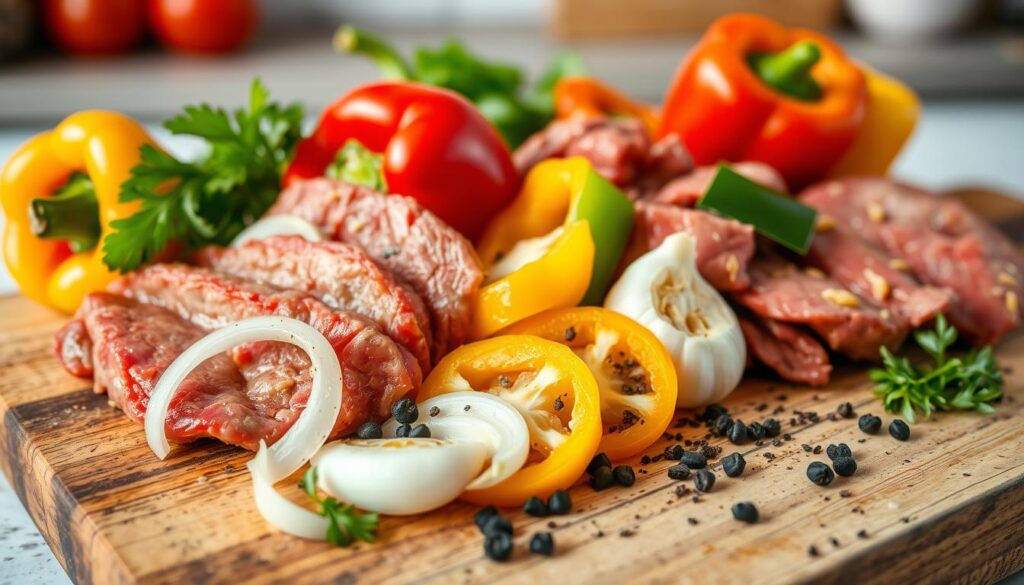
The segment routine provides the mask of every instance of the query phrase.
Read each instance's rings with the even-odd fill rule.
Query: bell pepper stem
[[[393,46],[389,45],[382,39],[366,31],[350,25],[343,25],[336,33],[333,39],[333,45],[336,51],[354,54],[362,54],[374,61],[380,71],[382,78],[392,80],[415,80],[416,76],[413,70]]]
[[[387,192],[387,186],[382,169],[382,158],[380,154],[371,151],[362,145],[359,141],[351,139],[337,152],[334,162],[329,165],[325,173],[327,177],[355,185],[365,186],[381,192]]]
[[[55,196],[34,199],[30,202],[29,211],[32,232],[39,238],[66,240],[74,252],[81,252],[94,248],[100,236],[99,208],[97,198],[91,182],[85,175],[75,174]]]
[[[781,53],[754,53],[747,58],[751,67],[763,82],[780,92],[795,98],[807,101],[813,101],[820,98],[821,90],[810,74],[811,69],[821,58],[821,50],[814,42],[802,41],[792,45]]]

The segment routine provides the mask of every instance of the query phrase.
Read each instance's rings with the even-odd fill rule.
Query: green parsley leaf
[[[304,475],[298,486],[317,504],[320,515],[326,517],[328,521],[326,536],[327,541],[338,546],[345,547],[357,541],[371,542],[375,540],[379,519],[377,513],[360,513],[351,504],[345,504],[330,496],[320,499],[317,490],[317,472],[315,467],[311,467]]]
[[[875,394],[881,397],[887,411],[901,414],[908,422],[915,423],[917,411],[929,418],[935,411],[968,410],[989,413],[994,411],[992,404],[1002,398],[1003,376],[990,347],[970,351],[961,358],[947,358],[947,350],[957,341],[958,331],[941,314],[936,318],[935,329],[915,332],[915,340],[932,359],[931,367],[917,368],[905,357],[897,357],[885,348],[880,349],[884,368],[870,370],[869,377],[875,384]]]
[[[201,138],[208,147],[208,154],[196,161],[184,162],[148,144],[140,149],[140,162],[132,169],[130,178],[121,185],[121,202],[140,201],[140,210],[133,215],[110,223],[113,231],[103,242],[104,263],[113,270],[129,271],[153,259],[173,240],[182,244],[186,251],[208,244],[226,245],[245,227],[260,217],[275,201],[280,190],[282,172],[301,136],[302,108],[297,103],[286,107],[270,101],[268,91],[259,79],[255,79],[250,89],[249,107],[231,112],[205,104],[186,107],[182,113],[166,121],[164,125],[171,133]]]

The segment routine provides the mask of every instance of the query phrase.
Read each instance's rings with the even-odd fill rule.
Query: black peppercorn
[[[759,519],[759,512],[752,502],[738,502],[732,505],[731,510],[733,517],[737,520],[748,523],[756,523]]]
[[[691,474],[691,469],[684,464],[681,463],[668,468],[667,475],[674,480],[683,480],[689,478]]]
[[[535,496],[531,496],[524,504],[524,512],[531,516],[538,517],[542,517],[546,516],[548,512],[547,507],[541,499]]]
[[[781,432],[781,423],[776,419],[770,418],[765,420],[762,424],[765,431],[765,437],[772,438],[779,436]]]
[[[635,473],[632,467],[627,465],[621,465],[614,468],[613,475],[616,483],[624,487],[629,487],[635,484],[636,478]]]
[[[696,474],[694,482],[695,488],[702,493],[710,492],[713,488],[715,483],[716,477],[714,473],[706,469],[701,469]]]
[[[420,424],[413,427],[409,432],[408,437],[413,438],[431,438],[431,432],[429,428],[426,424]]]
[[[838,444],[829,444],[826,450],[826,453],[830,460],[834,461],[838,458],[843,457],[852,457],[852,452],[848,445],[844,443]]]
[[[608,456],[602,452],[594,456],[586,468],[586,472],[591,475],[594,475],[596,471],[602,467],[611,468],[611,462]]]
[[[685,451],[681,445],[677,444],[672,446],[668,447],[664,450],[664,455],[666,459],[671,460],[677,460],[677,461],[681,459]]]
[[[728,435],[730,441],[735,444],[742,444],[746,443],[748,439],[747,428],[745,424],[740,420],[736,420],[730,429]]]
[[[820,486],[827,486],[834,480],[835,474],[829,466],[823,463],[815,461],[808,466],[806,473],[809,480]]]
[[[412,427],[408,424],[403,424],[396,428],[396,437],[401,438],[405,438],[409,437]]]
[[[494,514],[486,520],[481,530],[485,536],[492,537],[500,533],[511,535],[513,532],[513,526],[510,520],[498,514]]]
[[[853,405],[849,402],[845,402],[840,404],[837,408],[837,412],[841,417],[846,418],[852,418],[855,414]]]
[[[860,417],[858,421],[858,425],[861,431],[868,434],[875,434],[880,430],[882,423],[881,419],[875,415],[865,414]]]
[[[707,467],[707,458],[702,453],[696,452],[684,452],[680,459],[681,463],[692,469],[701,469]]]
[[[410,424],[416,421],[418,417],[418,409],[416,403],[412,400],[408,398],[403,398],[395,403],[391,409],[392,416],[399,424]]]
[[[900,419],[896,419],[891,422],[888,430],[890,435],[894,438],[900,441],[907,441],[910,437],[910,429],[906,422]]]
[[[510,535],[505,533],[499,533],[492,536],[488,536],[484,542],[484,550],[487,557],[495,561],[504,561],[509,559],[513,549],[513,543]]]
[[[717,434],[723,436],[727,434],[733,423],[732,418],[727,414],[723,414],[715,419],[713,427]]]
[[[764,427],[758,422],[754,422],[747,426],[747,436],[756,441],[763,439],[766,435]]]
[[[539,532],[532,535],[529,545],[530,553],[539,554],[545,556],[551,556],[554,552],[554,540],[552,534],[548,532]]]
[[[549,513],[555,515],[563,515],[568,514],[571,510],[572,505],[570,495],[564,490],[558,490],[551,495],[548,500],[547,505]]]
[[[845,477],[850,477],[857,471],[857,464],[853,458],[849,456],[841,456],[833,459],[833,467],[836,474]]]
[[[495,506],[487,506],[477,511],[474,516],[474,522],[481,531],[488,520],[499,513]]]
[[[738,452],[734,452],[723,459],[722,462],[723,470],[728,477],[737,477],[741,475],[745,468],[745,460],[742,454]]]
[[[613,485],[615,481],[610,467],[605,466],[597,468],[591,476],[590,483],[591,487],[596,491],[601,491]]]
[[[361,424],[356,433],[358,438],[363,439],[379,439],[383,437],[382,427],[378,423],[371,421]]]
[[[712,404],[706,407],[700,418],[709,421],[714,421],[723,414],[728,414],[728,409],[722,405],[715,403],[717,404]]]

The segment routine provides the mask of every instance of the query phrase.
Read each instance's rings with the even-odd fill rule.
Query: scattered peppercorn
[[[728,435],[729,440],[733,443],[738,445],[746,443],[748,439],[747,427],[742,421],[736,420],[730,429]]]
[[[699,524],[699,520],[696,518],[692,517],[688,517],[687,520],[688,524],[693,525],[695,525],[694,526]]]
[[[759,512],[753,503],[749,502],[738,502],[732,505],[731,510],[733,517],[737,520],[748,523],[756,523],[759,519]]]
[[[728,409],[723,405],[715,403],[707,406],[700,417],[702,420],[713,421],[724,414],[728,414]]]
[[[613,469],[613,476],[617,484],[624,487],[629,487],[635,484],[636,476],[633,467],[626,465],[619,465]]]
[[[817,557],[819,556],[819,552],[816,546],[811,544],[808,548],[808,555],[812,557]]]
[[[714,420],[713,427],[716,433],[721,436],[725,436],[731,428],[733,421],[731,417],[727,414],[723,414]]]
[[[668,468],[667,473],[668,477],[674,480],[684,480],[690,477],[692,470],[684,464],[680,463]]]
[[[595,471],[591,476],[590,485],[594,491],[601,491],[612,486],[615,482],[611,468],[606,466],[603,466],[596,469]]]
[[[545,556],[552,556],[554,553],[554,540],[552,534],[548,532],[538,532],[533,535],[529,543],[529,549],[531,553],[538,554]]]
[[[548,499],[547,505],[549,513],[555,515],[563,515],[568,514],[571,510],[572,505],[570,495],[564,490],[557,490]]]
[[[566,341],[573,341],[576,337],[576,333],[575,328],[570,326],[565,331],[564,337]]]
[[[895,419],[890,423],[889,430],[889,434],[894,438],[900,441],[907,441],[910,437],[910,429],[906,422],[900,419]]]
[[[435,417],[441,413],[439,412],[441,412],[439,407],[435,405],[430,408],[428,413],[430,417]]]
[[[838,444],[829,444],[826,450],[826,453],[830,460],[834,461],[838,458],[843,457],[852,457],[852,452],[848,445],[844,443]]]
[[[696,474],[694,482],[695,488],[702,493],[707,493],[711,491],[715,484],[716,477],[714,473],[706,469],[701,469]]]
[[[831,468],[827,465],[823,463],[815,461],[810,464],[807,469],[806,474],[809,480],[820,486],[828,486],[834,479],[835,475]]]
[[[822,447],[819,445],[815,445],[812,451],[813,454],[820,454],[822,451]]]
[[[840,404],[837,408],[837,412],[841,417],[846,418],[852,418],[855,414],[853,405],[849,402],[845,402]]]
[[[412,428],[409,432],[408,437],[413,438],[431,438],[431,432],[429,428],[426,424],[420,424]]]
[[[747,436],[757,441],[762,440],[766,435],[765,428],[760,424],[762,423],[754,422],[747,426]]]
[[[510,535],[505,533],[498,533],[493,536],[486,537],[484,543],[484,551],[486,556],[492,560],[497,561],[505,561],[510,558],[513,548],[512,540]]]
[[[410,424],[416,421],[418,417],[418,409],[416,403],[412,400],[408,398],[402,398],[393,405],[391,409],[392,416],[399,424]]]
[[[745,468],[745,460],[742,454],[738,452],[734,452],[723,459],[722,462],[723,470],[728,477],[737,477],[741,475]]]
[[[853,476],[857,469],[857,465],[854,459],[848,456],[843,456],[833,459],[833,467],[836,474],[845,477]]]
[[[483,534],[488,537],[492,537],[500,533],[511,535],[513,532],[513,526],[510,520],[496,513],[487,519],[482,528]]]
[[[602,452],[595,455],[589,463],[585,471],[589,474],[592,475],[599,469],[603,467],[611,468],[611,463],[610,458],[604,453]]]
[[[677,461],[681,459],[685,451],[681,445],[677,444],[665,448],[664,455],[665,459],[673,460],[677,460]]]
[[[770,418],[765,420],[762,424],[765,431],[765,436],[769,438],[778,437],[781,433],[781,423],[776,419]]]
[[[412,427],[408,424],[403,424],[396,428],[396,437],[401,438],[405,438],[409,437]]]
[[[383,437],[383,433],[380,424],[372,421],[361,424],[356,433],[358,438],[363,439],[379,439]]]
[[[487,506],[477,511],[474,516],[474,522],[481,531],[488,520],[492,517],[498,514],[496,507],[492,506]]]
[[[548,513],[547,507],[545,504],[538,496],[531,496],[524,504],[524,512],[530,516],[539,517],[545,517]]]
[[[704,469],[707,465],[707,458],[702,453],[696,452],[684,452],[680,459],[681,462],[691,469]]]
[[[881,419],[879,417],[869,414],[865,414],[860,417],[858,421],[858,425],[861,431],[868,434],[875,434],[880,430],[882,423]]]

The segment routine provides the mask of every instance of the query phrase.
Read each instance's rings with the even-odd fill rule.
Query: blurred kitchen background
[[[454,36],[483,56],[519,66],[535,77],[562,48],[578,50],[593,74],[639,98],[660,102],[676,66],[707,24],[722,13],[744,10],[766,14],[787,24],[819,28],[836,37],[853,56],[907,82],[924,97],[925,111],[916,133],[893,169],[897,175],[938,190],[981,185],[1024,197],[1024,0],[519,0],[252,0],[259,13],[248,39],[245,23],[236,18],[214,23],[214,36],[238,33],[243,41],[238,50],[204,55],[185,52],[203,24],[203,15],[165,14],[160,42],[153,24],[123,24],[111,13],[79,30],[73,25],[98,5],[142,13],[146,0],[0,0],[0,164],[26,139],[76,110],[96,107],[118,110],[143,119],[170,150],[187,156],[190,144],[159,130],[159,122],[191,103],[205,102],[226,107],[242,105],[252,77],[261,76],[277,101],[303,101],[312,120],[322,107],[356,84],[375,79],[378,72],[366,59],[335,53],[330,40],[338,24],[351,23],[382,33],[405,53],[421,43],[435,46]],[[6,482],[0,478],[0,535],[3,576],[12,583],[68,583]],[[81,48],[112,43],[126,45],[123,50],[105,56],[80,56]],[[183,11],[208,0],[150,0]],[[57,19],[42,19],[41,7],[50,1],[61,5]],[[0,266],[0,294],[14,290]]]

